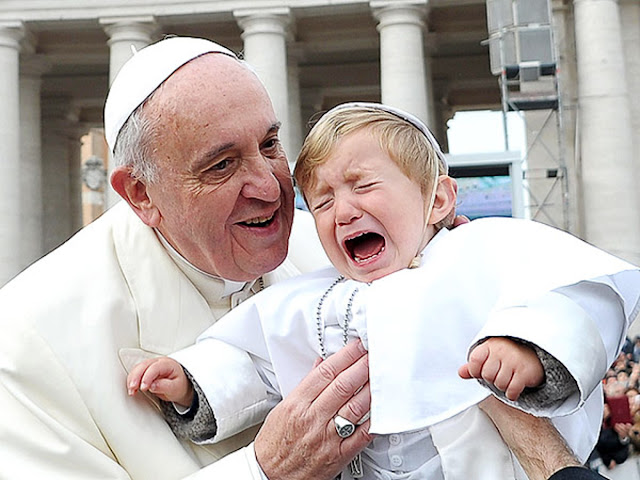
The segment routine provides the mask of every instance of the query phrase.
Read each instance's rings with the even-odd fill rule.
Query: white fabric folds
[[[425,249],[420,269],[403,270],[367,285],[349,281],[338,284],[326,299],[322,312],[328,351],[337,351],[342,345],[342,324],[348,300],[355,286],[361,288],[354,301],[350,337],[360,336],[368,343],[372,399],[370,432],[378,434],[398,433],[425,428],[451,418],[485,398],[490,392],[474,381],[459,379],[457,369],[464,364],[470,347],[486,332],[532,340],[565,365],[577,381],[580,392],[546,414],[550,416],[572,414],[564,430],[576,432],[576,443],[592,428],[596,433],[600,422],[588,412],[597,410],[601,398],[595,393],[610,361],[622,344],[628,323],[637,317],[640,294],[640,273],[636,267],[591,246],[563,232],[534,222],[511,219],[483,219],[438,234]],[[310,370],[319,353],[315,322],[318,301],[338,274],[334,269],[327,269],[279,284],[245,302],[204,333],[200,339],[215,337],[250,352],[264,382],[286,396]],[[587,310],[566,293],[586,283],[597,285],[606,293],[601,302],[606,308],[599,310],[597,297]],[[618,349],[609,351],[603,346],[604,331],[618,331]],[[601,315],[601,312],[621,312],[616,315]],[[582,450],[593,440],[590,434]],[[593,409],[580,408],[587,402]]]

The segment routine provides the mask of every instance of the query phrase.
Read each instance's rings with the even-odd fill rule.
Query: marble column
[[[88,133],[89,128],[80,122],[80,108],[73,108],[67,116],[68,123],[66,128],[61,133],[66,140],[67,152],[66,159],[68,164],[69,186],[69,222],[70,234],[73,235],[83,227],[82,202],[82,186],[83,182],[82,175],[82,137]]]
[[[576,148],[577,107],[578,89],[575,41],[575,25],[574,12],[571,4],[567,4],[562,0],[552,0],[552,14],[551,21],[553,32],[553,39],[556,51],[559,52],[557,63],[558,92],[560,103],[559,111],[561,128],[559,133],[561,137],[562,153],[567,174],[567,212],[566,225],[569,232],[582,238],[584,237],[584,220],[583,197],[580,179],[579,164]]]
[[[427,123],[432,119],[432,114],[429,110],[428,92],[432,90],[427,85],[428,81],[425,65],[424,42],[425,16],[427,12],[427,0],[375,0],[370,2],[374,16],[378,22],[377,28],[380,36],[381,92],[381,102],[403,109],[412,113]]]
[[[42,144],[43,164],[42,173],[43,181],[42,185],[43,209],[43,247],[45,252],[49,252],[67,240],[74,232],[74,220],[71,178],[70,159],[70,137],[75,129],[74,117],[69,98],[56,97],[58,98],[44,98],[42,104]]]
[[[19,109],[19,64],[20,42],[25,32],[22,22],[1,22],[0,27],[0,106],[2,110],[2,119],[0,123],[0,285],[4,284],[21,270],[20,251],[20,193],[19,189],[20,165],[20,143],[19,134],[20,130]]]
[[[109,38],[107,43],[110,48],[109,84],[112,83],[123,64],[132,56],[134,51],[140,50],[151,43],[158,31],[158,27],[153,16],[145,16],[143,17],[108,17],[100,19],[100,23]]]
[[[636,0],[619,0],[623,46],[625,58],[626,76],[629,94],[629,104],[631,112],[631,121],[633,141],[633,167],[636,174],[636,185],[640,185],[640,61],[640,8],[640,3]],[[633,338],[640,334],[640,322],[634,322],[629,329],[628,338]]]
[[[277,118],[282,124],[280,136],[287,155],[294,155],[295,148],[290,134],[289,111],[289,100],[287,62],[287,43],[288,29],[290,22],[290,10],[286,8],[272,8],[268,9],[246,10],[234,10],[234,15],[242,31],[242,37],[244,44],[244,59],[253,67],[265,86],[271,98]]]
[[[440,140],[444,134],[444,124],[443,124],[437,120],[440,116],[435,104],[434,93],[434,88],[432,78],[433,78],[432,74],[433,70],[432,65],[432,57],[428,49],[425,52],[425,68],[426,90],[427,114],[426,123],[429,125],[437,139]]]
[[[616,0],[574,0],[578,82],[579,127],[585,214],[585,234],[586,240],[612,253],[635,263],[640,263],[640,216],[638,212],[639,205],[636,192],[631,116],[622,41],[620,11]]]
[[[619,0],[623,45],[625,60],[626,76],[629,94],[629,103],[631,111],[631,118],[634,152],[640,152],[640,2],[637,0]],[[634,154],[634,168],[638,173],[636,179],[640,185],[640,153]]]
[[[290,139],[289,144],[288,157],[291,168],[295,167],[295,162],[300,151],[304,136],[302,123],[301,98],[299,73],[299,55],[291,49],[289,49],[288,61],[288,65],[287,69],[288,73],[289,109],[289,125],[288,134]]]
[[[108,43],[110,50],[109,84],[110,86],[120,69],[132,55],[135,51],[139,50],[152,43],[159,30],[153,16],[144,16],[142,17],[111,17],[101,18],[100,22],[109,38]],[[109,184],[106,191],[107,206],[113,206],[120,198]],[[107,161],[107,173],[109,178],[114,166],[111,157]]]
[[[43,248],[42,211],[42,158],[41,125],[41,103],[40,99],[42,76],[50,67],[49,63],[42,56],[31,53],[21,55],[20,64],[20,206],[21,230],[21,244],[20,259],[22,269],[42,256],[44,252]]]

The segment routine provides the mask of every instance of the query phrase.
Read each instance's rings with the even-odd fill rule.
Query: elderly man
[[[324,260],[311,223],[299,219],[291,236],[292,256],[285,259],[294,215],[294,194],[286,157],[278,137],[279,124],[265,89],[257,77],[228,50],[204,40],[174,38],[159,49],[142,50],[126,65],[113,85],[105,109],[106,135],[117,165],[110,181],[124,200],[83,231],[11,282],[0,293],[3,314],[0,323],[0,478],[97,479],[181,479],[251,442],[255,430],[210,448],[189,445],[176,439],[152,403],[128,398],[125,383],[127,366],[148,355],[166,354],[192,343],[198,334],[245,297],[279,279],[322,265]],[[346,442],[331,433],[332,419],[340,408],[367,411],[367,398],[352,395],[367,381],[366,356],[356,344],[312,373],[298,395],[279,406],[256,439],[255,451],[269,479],[331,478],[370,440],[364,427]],[[252,446],[207,468],[209,479],[249,478],[260,475]]]
[[[39,261],[0,291],[0,441],[0,478],[95,479],[178,479],[193,475],[208,479],[331,479],[371,440],[365,423],[347,440],[337,436],[333,420],[337,414],[359,418],[370,407],[366,392],[367,358],[358,342],[350,345],[312,371],[294,392],[270,413],[253,443],[254,429],[210,447],[181,442],[173,435],[150,398],[128,398],[125,383],[127,368],[144,357],[167,354],[191,344],[199,333],[248,296],[267,285],[323,264],[308,218],[293,218],[293,191],[285,156],[278,138],[279,125],[267,93],[255,74],[229,51],[207,40],[175,37],[142,50],[125,65],[112,86],[105,109],[105,130],[117,165],[111,177],[112,186],[125,199],[49,256]],[[626,327],[625,314],[618,314],[616,324],[598,325],[597,353],[605,360],[616,354]],[[256,392],[246,401],[259,423],[268,407],[262,392]],[[249,374],[251,359],[228,373],[230,389],[236,376]]]

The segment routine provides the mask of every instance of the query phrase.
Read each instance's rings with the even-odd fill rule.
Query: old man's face
[[[278,137],[279,125],[266,91],[254,74],[232,58],[219,54],[208,54],[191,61],[176,72],[164,83],[145,107],[145,114],[159,119],[153,142],[154,158],[159,168],[158,181],[149,185],[146,191],[160,213],[158,228],[168,241],[186,258],[201,270],[232,280],[244,281],[251,280],[277,267],[286,256],[293,215],[294,195],[285,154]]]

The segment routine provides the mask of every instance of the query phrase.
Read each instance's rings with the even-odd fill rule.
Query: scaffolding
[[[491,72],[498,77],[501,91],[505,140],[508,147],[507,112],[516,112],[522,116],[527,129],[527,140],[523,155],[523,179],[525,215],[530,218],[565,230],[569,230],[569,188],[562,128],[561,102],[559,95],[559,78],[550,19],[551,13],[548,0],[487,0],[487,11]]]

